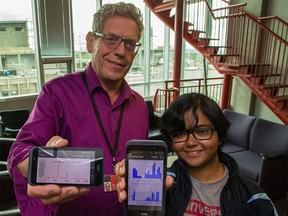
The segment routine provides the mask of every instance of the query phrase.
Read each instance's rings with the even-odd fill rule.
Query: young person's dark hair
[[[227,130],[229,129],[230,125],[229,121],[226,119],[217,103],[213,100],[206,96],[202,94],[196,93],[191,93],[182,95],[174,100],[167,109],[161,118],[160,126],[161,128],[161,132],[164,136],[168,144],[171,145],[172,141],[171,136],[172,133],[180,133],[186,130],[185,125],[184,117],[183,117],[186,112],[191,110],[191,115],[196,119],[194,126],[197,126],[198,122],[198,118],[197,111],[201,110],[204,115],[208,118],[218,132],[219,137],[219,141],[220,141],[222,145],[226,142],[226,138]]]

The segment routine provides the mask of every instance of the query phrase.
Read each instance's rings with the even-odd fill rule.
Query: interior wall
[[[263,5],[265,0],[252,0],[254,1],[248,0],[231,0],[232,3],[237,4],[243,3],[247,3],[247,5],[244,9],[250,13],[254,15],[259,17],[260,15],[261,17],[262,9]]]
[[[232,90],[231,101],[231,106],[230,108],[234,111],[245,114],[249,115],[251,107],[250,108],[251,103],[252,93],[250,89],[237,77],[234,77],[233,80]]]
[[[251,115],[260,117],[267,120],[278,123],[283,124],[283,123],[268,107],[264,104],[263,103],[259,98],[255,97],[254,103],[254,107],[257,107],[257,109],[253,109],[253,112],[252,110]]]
[[[265,9],[264,7],[265,12],[265,16],[277,16],[284,20],[284,21],[288,22],[288,15],[287,11],[288,5],[288,1],[286,0],[273,0],[275,1],[269,0],[265,0]]]

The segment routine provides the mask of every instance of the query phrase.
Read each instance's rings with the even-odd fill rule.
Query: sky
[[[0,0],[0,6],[1,4],[0,11],[0,19],[1,21],[6,20],[27,20],[28,18],[31,20],[32,13],[31,4],[31,0]]]
[[[0,21],[11,20],[32,20],[32,6],[31,1],[33,0],[0,0]],[[96,10],[96,4],[95,7],[91,7],[92,3],[96,1],[94,0],[84,0],[89,6],[90,7],[83,7],[83,0],[76,0],[72,0],[73,8],[77,9],[76,10],[74,16],[74,27],[80,31],[87,32],[91,29],[92,23],[92,17]],[[14,6],[17,5],[17,7]]]

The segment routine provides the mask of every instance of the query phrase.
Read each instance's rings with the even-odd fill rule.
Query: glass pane
[[[153,14],[155,13],[151,13],[151,26],[152,32],[151,43],[151,54],[150,52],[151,60],[150,58],[151,63],[150,68],[151,68],[150,73],[150,80],[163,80],[163,75],[164,68],[163,64],[164,60],[163,53],[164,55],[164,25],[162,21]]]
[[[40,39],[41,47],[41,53],[42,57],[56,57],[63,56],[68,57],[72,57],[71,40],[70,30],[71,22],[69,11],[69,0],[63,0],[62,1],[56,0],[50,0],[48,1],[38,0],[39,8],[38,8],[40,16],[39,24],[39,28],[41,40]]]
[[[82,0],[72,0],[73,26],[74,43],[75,59],[75,65],[76,71],[82,71],[87,67],[90,62],[92,57],[90,53],[87,52],[86,45],[86,34],[90,31],[92,30],[93,15],[96,11],[96,1],[94,0],[85,0],[85,4],[84,5]]]
[[[144,87],[143,83],[139,84],[130,84],[131,88],[138,93],[143,96],[144,94]]]
[[[57,77],[62,76],[68,73],[68,68],[67,63],[53,63],[49,64],[44,64],[44,81],[46,82],[52,79]]]
[[[185,57],[184,64],[185,62],[184,69],[184,75],[183,79],[191,79],[202,78],[204,77],[203,62],[203,58],[202,54],[198,52],[195,48],[190,45],[189,43],[185,42],[186,49],[185,50]]]
[[[0,87],[0,98],[3,97],[21,95],[33,93],[38,93],[38,76],[35,61],[35,52],[34,35],[32,21],[32,9],[31,0],[2,0],[0,10]]]
[[[174,49],[175,45],[174,47],[175,41],[175,32],[171,30],[170,31],[170,47],[169,62],[168,60],[169,64],[169,80],[172,79],[173,79],[174,63]]]

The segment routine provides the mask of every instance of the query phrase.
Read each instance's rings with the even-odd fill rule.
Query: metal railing
[[[201,93],[206,95],[217,102],[220,106],[221,100],[223,82],[223,78],[207,78],[206,81],[203,77],[198,79],[173,80],[165,81],[165,88],[161,89],[157,89],[154,98],[154,112],[160,115],[164,113],[164,112],[175,98],[180,95],[188,93]],[[176,82],[179,87],[177,88],[173,87]]]

